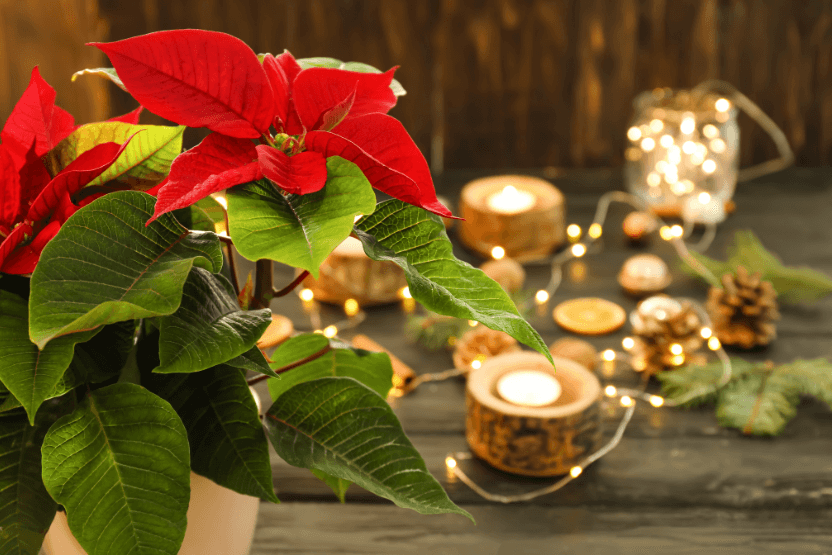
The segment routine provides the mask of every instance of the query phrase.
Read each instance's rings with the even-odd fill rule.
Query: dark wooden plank
[[[263,503],[251,555],[304,554],[367,554],[498,555],[544,553],[607,553],[639,555],[649,553],[760,555],[791,555],[799,553],[824,553],[832,551],[832,537],[828,524],[832,512],[755,511],[747,512],[705,509],[645,510],[604,510],[600,509],[515,506],[485,506],[467,507],[477,520],[476,526],[458,515],[423,516],[400,509],[349,504],[336,507],[314,503],[270,505]]]

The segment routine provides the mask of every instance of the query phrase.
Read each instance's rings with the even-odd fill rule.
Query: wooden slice
[[[278,314],[272,314],[272,321],[256,344],[259,349],[263,350],[275,347],[290,337],[294,330],[292,321],[286,317]]]
[[[487,360],[481,368],[471,373],[466,386],[466,438],[473,453],[495,468],[511,473],[532,476],[551,476],[564,474],[599,447],[602,433],[600,404],[601,386],[597,378],[583,366],[571,360],[555,357],[556,372],[547,359],[538,353],[523,352],[500,355]],[[503,375],[518,370],[535,370],[551,373],[561,385],[561,395],[553,404],[543,407],[528,407],[512,404],[500,398],[496,391],[496,384]]]

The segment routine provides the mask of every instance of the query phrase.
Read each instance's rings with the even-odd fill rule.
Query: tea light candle
[[[535,370],[521,370],[508,373],[499,378],[496,385],[497,392],[504,400],[520,406],[539,407],[550,405],[560,397],[562,390],[560,384],[554,376],[549,373]]]
[[[579,362],[554,356],[556,371],[542,354],[528,352],[514,352],[488,358],[477,371],[469,374],[466,389],[466,437],[472,452],[491,466],[504,471],[529,476],[553,476],[567,473],[585,457],[596,450],[601,441],[601,387],[597,377]]]
[[[505,214],[516,214],[530,209],[536,203],[536,197],[532,193],[522,190],[518,190],[514,185],[507,185],[501,191],[490,196],[487,202],[488,206],[494,211]]]
[[[460,238],[465,245],[486,257],[490,257],[492,249],[496,246],[503,248],[506,256],[522,262],[542,258],[566,240],[564,217],[564,198],[561,192],[549,182],[542,179],[526,176],[506,175],[478,179],[467,184],[462,191],[459,206],[463,221],[459,222]]]

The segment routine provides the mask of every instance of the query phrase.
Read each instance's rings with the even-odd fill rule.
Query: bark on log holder
[[[577,362],[555,356],[556,372],[546,358],[536,353],[522,352],[499,355],[489,359],[477,370],[469,374],[466,392],[467,417],[466,422],[466,433],[468,444],[475,455],[497,469],[514,474],[542,477],[566,474],[586,456],[597,450],[601,442],[601,385],[595,375]],[[554,402],[545,406],[523,406],[505,400],[498,391],[498,383],[504,376],[521,371],[544,372],[554,377],[560,385],[561,393]]]
[[[473,180],[462,189],[460,203],[460,216],[465,219],[459,223],[459,235],[464,244],[485,257],[491,256],[492,249],[498,246],[503,248],[507,257],[523,262],[543,258],[565,241],[565,204],[563,194],[553,185],[545,180],[527,176],[505,175]]]
[[[315,299],[327,303],[342,304],[349,299],[354,299],[363,306],[400,302],[400,291],[407,285],[403,270],[391,261],[373,261],[364,252],[361,243],[356,238],[349,237],[335,249],[322,263],[318,280],[308,276],[302,284],[313,291]]]

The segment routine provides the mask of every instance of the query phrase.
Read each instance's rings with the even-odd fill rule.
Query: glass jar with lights
[[[644,201],[658,214],[664,216],[680,216],[693,222],[716,223],[725,218],[724,204],[732,198],[737,181],[739,157],[739,128],[737,122],[737,109],[729,99],[710,93],[698,94],[684,90],[657,89],[639,95],[634,101],[634,116],[627,133],[625,179],[629,190]]]

